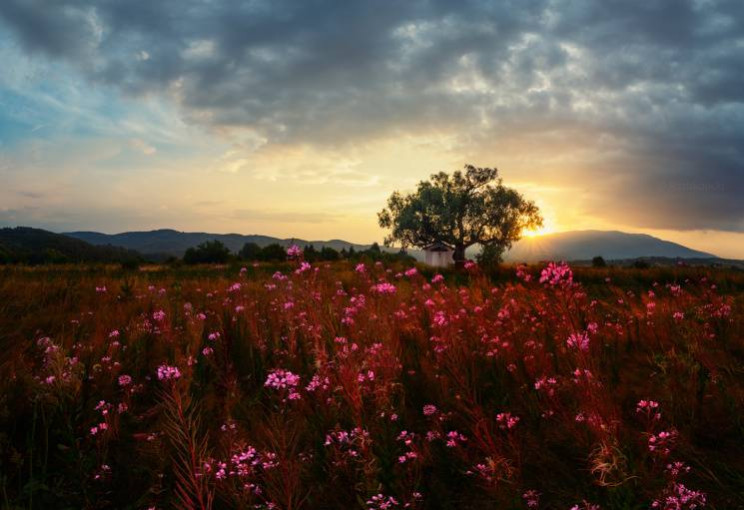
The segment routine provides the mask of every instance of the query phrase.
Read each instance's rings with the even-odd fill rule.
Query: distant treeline
[[[0,265],[11,264],[25,264],[30,265],[84,263],[122,264],[122,266],[134,268],[145,262],[199,264],[220,264],[239,261],[254,262],[279,262],[287,260],[287,249],[276,242],[262,247],[252,242],[246,243],[238,253],[234,253],[219,240],[207,241],[187,250],[182,259],[174,256],[165,256],[161,254],[143,255],[133,250],[109,245],[94,245],[78,239],[40,229],[26,227],[0,228]],[[412,262],[416,260],[404,251],[394,253],[384,252],[376,242],[369,249],[357,250],[353,248],[338,250],[327,246],[317,249],[312,245],[305,245],[302,251],[304,260],[311,262],[343,260],[405,261]]]
[[[145,260],[138,252],[119,247],[107,245],[92,245],[86,242],[66,236],[39,229],[24,227],[0,228],[0,264],[27,264],[31,265],[75,263],[119,263],[123,265],[136,266]]]
[[[246,243],[237,254],[232,254],[228,248],[221,242],[217,240],[205,242],[186,251],[182,261],[187,264],[214,263],[226,263],[232,260],[240,260],[250,262],[278,262],[287,260],[287,252],[284,247],[276,243],[270,244],[263,247],[251,242]],[[303,259],[308,262],[347,260],[367,259],[377,261],[415,261],[415,259],[404,251],[393,253],[384,252],[376,242],[370,248],[363,250],[355,250],[353,246],[348,249],[337,250],[326,245],[319,250],[312,245],[307,245],[302,249]],[[172,257],[171,262],[176,260]]]

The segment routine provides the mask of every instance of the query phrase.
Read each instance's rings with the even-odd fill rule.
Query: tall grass
[[[275,266],[167,269],[131,272],[107,267],[4,268],[0,273],[0,498],[3,508],[573,508],[738,508],[744,506],[744,278],[736,272],[690,268],[636,270],[551,267],[505,268],[486,275],[475,266],[443,277],[426,268],[339,263],[303,266],[298,263]]]

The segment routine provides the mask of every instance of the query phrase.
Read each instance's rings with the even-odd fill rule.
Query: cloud
[[[510,161],[546,186],[556,185],[567,174],[592,193],[576,197],[585,214],[650,228],[744,230],[744,74],[744,3],[737,0],[649,0],[645,2],[560,0],[361,2],[222,1],[209,3],[181,0],[88,3],[76,0],[53,2],[7,0],[0,4],[0,17],[28,53],[66,61],[91,83],[108,86],[131,98],[159,97],[175,102],[184,121],[239,140],[231,153],[215,161],[216,169],[230,173],[251,172],[260,179],[292,178],[301,182],[345,182],[361,187],[375,182],[372,175],[359,171],[353,157],[345,169],[326,159],[314,167],[298,162],[269,167],[266,154],[342,154],[375,140],[451,136],[462,157],[476,155],[494,157],[482,165]]]
[[[22,43],[32,52],[40,52],[59,57],[87,59],[92,57],[100,41],[100,26],[97,21],[95,10],[77,2],[62,2],[50,9],[46,2],[38,0],[10,0],[4,3],[0,9],[2,17],[12,26]]]
[[[21,190],[16,193],[22,197],[37,200],[45,197],[44,193],[37,192],[25,190]]]
[[[145,155],[152,155],[156,153],[157,149],[147,143],[143,140],[138,138],[134,138],[129,141],[130,147],[135,150]]]

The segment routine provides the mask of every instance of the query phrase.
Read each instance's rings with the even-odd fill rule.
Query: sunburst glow
[[[341,1],[311,2],[212,0],[102,2],[3,0],[0,11],[0,227],[24,225],[58,232],[89,231],[116,233],[164,228],[186,231],[252,233],[282,238],[339,239],[365,245],[383,240],[376,213],[393,190],[409,192],[435,172],[452,172],[466,164],[497,168],[506,185],[517,189],[560,228],[543,227],[523,232],[526,239],[575,230],[610,230],[654,235],[723,257],[740,258],[744,252],[744,172],[741,77],[729,64],[741,59],[741,2],[659,0],[640,10],[628,2],[573,2],[566,0],[443,2],[367,3],[351,6]],[[654,62],[664,54],[659,72],[649,73],[645,62]]]
[[[555,230],[549,226],[545,226],[535,229],[530,229],[522,231],[522,236],[527,238],[531,238],[538,237],[543,235],[550,234],[555,232]]]
[[[557,232],[553,211],[549,208],[545,208],[542,225],[536,228],[526,229],[522,231],[522,236],[526,238],[532,238],[554,233]]]

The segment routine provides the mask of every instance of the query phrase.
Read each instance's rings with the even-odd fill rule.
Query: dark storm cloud
[[[561,140],[565,148],[584,146],[598,155],[582,165],[595,193],[591,211],[614,221],[628,220],[639,226],[682,229],[701,228],[744,231],[744,88],[744,2],[737,0],[602,0],[519,0],[498,2],[386,1],[229,2],[179,1],[30,2],[26,0],[6,0],[0,4],[0,16],[29,51],[67,59],[93,80],[108,83],[131,95],[168,93],[180,103],[185,120],[218,127],[248,127],[273,142],[340,145],[398,134],[455,133],[466,143],[484,145],[504,137]]]
[[[73,4],[66,5],[62,2],[50,8],[48,2],[37,0],[7,0],[0,5],[0,15],[15,31],[21,41],[29,50],[45,52],[53,56],[62,56],[70,58],[82,58],[87,50],[94,44],[93,39],[95,35],[91,28],[86,10]]]

